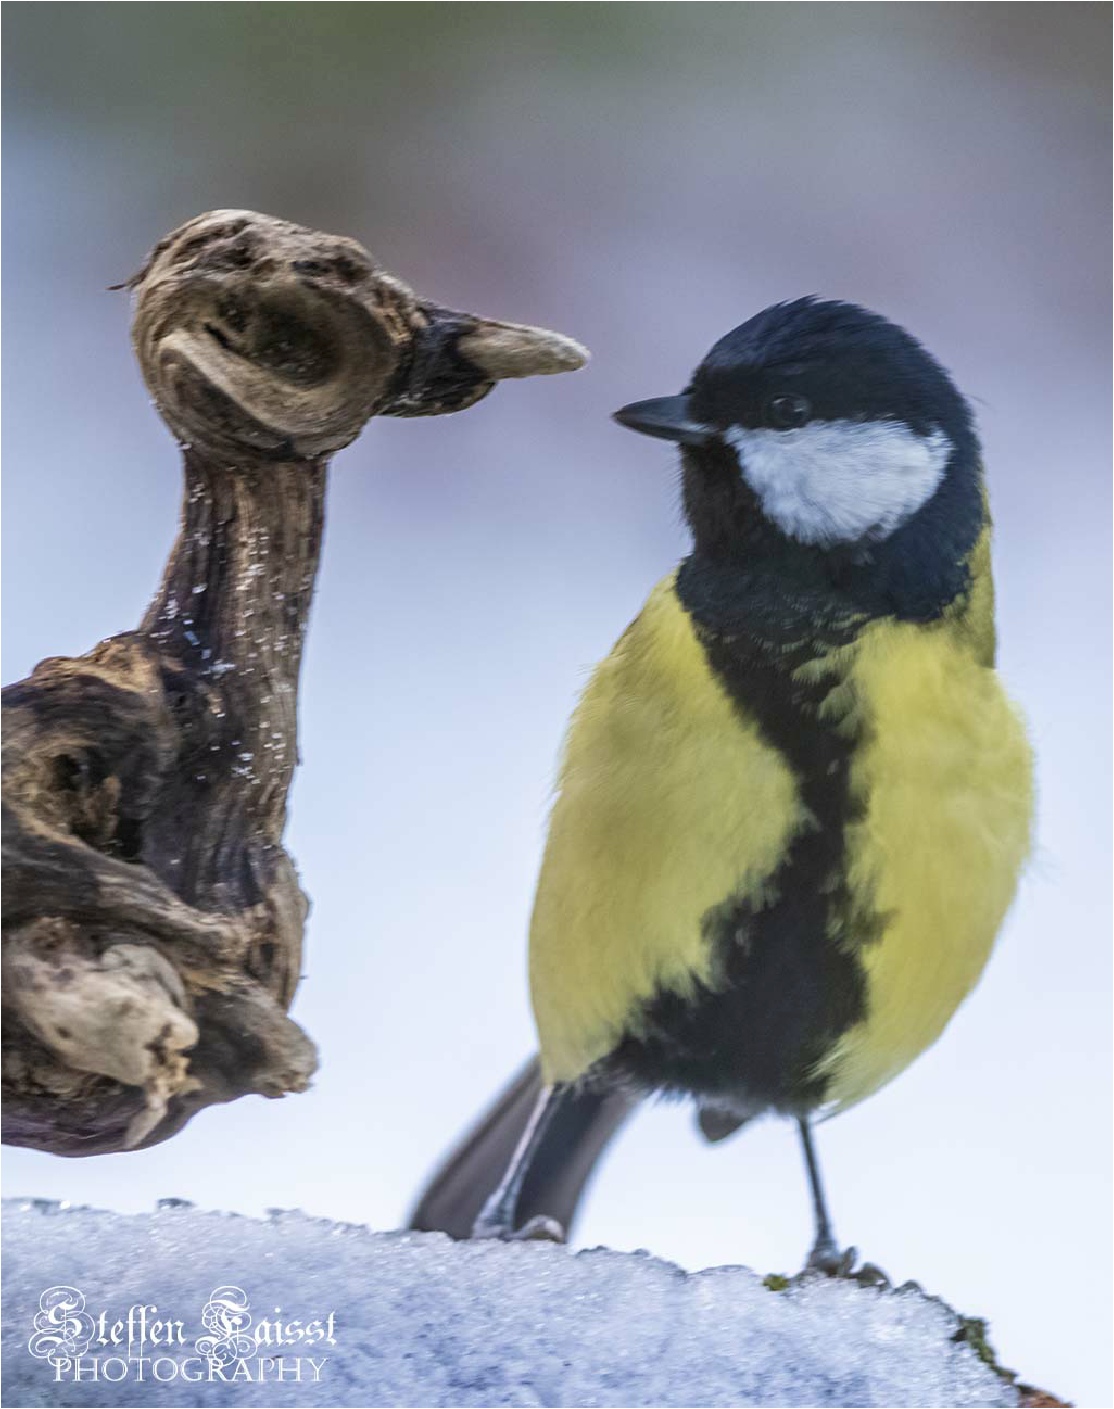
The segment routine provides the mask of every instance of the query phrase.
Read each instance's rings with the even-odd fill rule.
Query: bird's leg
[[[556,1085],[543,1088],[536,1105],[502,1180],[482,1209],[473,1227],[473,1238],[497,1238],[503,1240],[535,1240],[561,1243],[565,1242],[565,1229],[554,1219],[539,1215],[534,1217],[521,1229],[515,1229],[515,1219],[520,1193],[539,1145],[568,1088]]]
[[[831,1276],[846,1276],[850,1274],[856,1255],[855,1248],[841,1250],[834,1236],[825,1198],[808,1118],[799,1118],[798,1123],[813,1205],[815,1228],[815,1239],[806,1263],[806,1271],[819,1271]]]

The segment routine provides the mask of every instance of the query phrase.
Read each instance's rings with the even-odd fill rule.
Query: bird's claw
[[[864,1262],[856,1271],[855,1266],[858,1255],[856,1247],[841,1249],[831,1240],[817,1242],[811,1251],[805,1265],[804,1274],[817,1274],[833,1278],[852,1280],[865,1287],[889,1287],[892,1283],[886,1273],[874,1263]]]
[[[818,1273],[826,1276],[848,1278],[857,1258],[857,1250],[853,1246],[842,1250],[832,1239],[818,1239],[809,1253],[804,1269],[805,1273]]]
[[[892,1284],[887,1274],[875,1264],[866,1261],[857,1271],[852,1274],[853,1279],[863,1286],[889,1288]]]

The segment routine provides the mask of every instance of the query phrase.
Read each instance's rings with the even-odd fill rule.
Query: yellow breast
[[[701,932],[701,916],[733,892],[758,893],[781,859],[790,838],[805,820],[792,771],[739,715],[710,668],[668,578],[657,586],[640,615],[594,675],[571,721],[531,925],[530,967],[532,996],[545,1076],[549,1081],[574,1079],[611,1050],[638,1007],[660,988],[684,993],[709,976],[712,953]]]
[[[846,1109],[894,1077],[936,1038],[980,976],[1012,897],[1029,845],[1032,804],[1031,757],[1024,729],[992,669],[982,663],[968,624],[946,620],[935,628],[880,622],[866,629],[856,647],[848,685],[866,737],[856,756],[851,784],[865,811],[846,836],[846,864],[853,893],[872,897],[873,908],[885,921],[880,938],[862,950],[867,982],[866,1019],[848,1032],[825,1063],[833,1109]]]
[[[669,579],[656,588],[642,613],[593,677],[571,723],[535,905],[531,934],[531,988],[546,1080],[571,1081],[609,1053],[658,990],[687,994],[697,981],[715,986],[714,953],[701,919],[731,895],[747,895],[758,910],[794,835],[812,824],[790,765],[744,719],[711,669]],[[993,672],[993,611],[986,538],[976,554],[971,598],[933,627],[875,621],[849,646],[815,662],[813,668],[839,682],[828,697],[828,722],[852,730],[858,739],[850,782],[859,812],[845,834],[846,881],[863,910],[882,920],[871,935],[831,934],[830,942],[856,947],[866,974],[866,1018],[846,1033],[823,1062],[833,1108],[846,1108],[887,1082],[936,1038],[984,968],[1029,846],[1031,761],[1024,730]]]

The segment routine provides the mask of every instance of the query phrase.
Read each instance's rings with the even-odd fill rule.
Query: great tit
[[[816,1221],[808,1267],[832,1273],[849,1268],[827,1214],[810,1128],[814,1118],[845,1111],[886,1084],[935,1041],[983,971],[1028,853],[1032,804],[1031,757],[1025,731],[996,674],[989,522],[980,450],[969,406],[941,365],[905,330],[858,305],[809,297],[767,308],[716,342],[681,395],[633,403],[615,414],[620,425],[680,445],[683,500],[693,551],[656,589],[584,690],[566,739],[530,931],[530,984],[541,1051],[434,1180],[414,1213],[413,1226],[464,1235],[562,1235],[599,1152],[638,1099],[654,1091],[692,1096],[704,1135],[717,1140],[765,1111],[792,1118],[799,1128]]]

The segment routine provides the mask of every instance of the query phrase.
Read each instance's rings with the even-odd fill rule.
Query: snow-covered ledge
[[[155,1214],[127,1215],[9,1199],[3,1209],[4,1266],[3,1401],[5,1405],[638,1406],[1001,1406],[1058,1401],[1030,1397],[992,1367],[969,1322],[912,1286],[895,1291],[818,1278],[779,1289],[742,1267],[721,1267],[690,1275],[649,1255],[596,1250],[573,1254],[549,1244],[453,1243],[441,1235],[381,1233],[294,1214],[276,1214],[268,1221],[200,1211],[167,1200]]]

